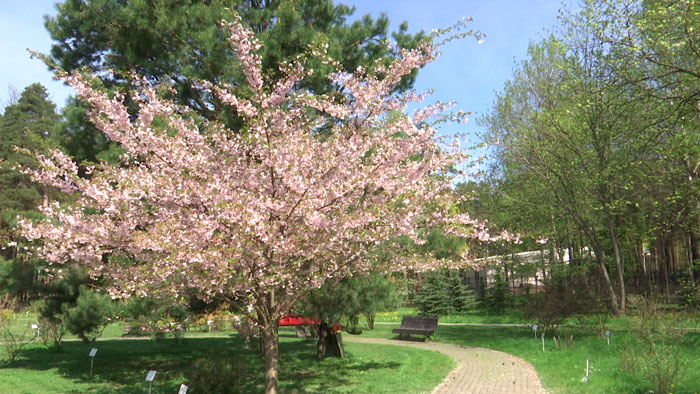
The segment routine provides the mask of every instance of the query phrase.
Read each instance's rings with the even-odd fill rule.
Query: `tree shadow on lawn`
[[[40,347],[23,350],[19,361],[4,368],[40,371],[56,370],[59,375],[74,382],[76,392],[88,392],[98,394],[130,394],[147,390],[146,375],[149,370],[158,371],[153,383],[153,393],[176,393],[181,384],[188,384],[193,375],[193,365],[197,359],[235,359],[241,370],[240,384],[230,391],[237,393],[258,393],[263,391],[264,383],[263,359],[254,340],[246,350],[243,341],[239,336],[214,338],[186,338],[178,343],[170,339],[155,341],[144,339],[104,340],[91,343],[65,342],[59,352]],[[316,340],[302,340],[285,334],[280,337],[280,391],[290,393],[312,392],[325,393],[341,387],[346,388],[353,384],[350,371],[393,370],[401,364],[394,362],[357,361],[351,354],[345,359],[332,358],[319,362],[316,358]],[[90,361],[88,354],[91,348],[99,349],[94,360],[94,375],[89,377]]]

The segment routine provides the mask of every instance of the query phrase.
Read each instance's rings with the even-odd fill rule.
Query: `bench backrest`
[[[438,317],[432,316],[403,316],[401,326],[404,327],[422,329],[426,329],[433,330],[437,328],[438,322]]]

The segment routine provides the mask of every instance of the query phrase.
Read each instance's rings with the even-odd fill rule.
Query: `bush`
[[[582,281],[570,280],[568,284],[564,278],[553,278],[545,286],[543,291],[539,293],[531,295],[524,308],[524,318],[535,320],[541,332],[550,336],[554,334],[559,326],[566,318],[592,311],[592,307],[599,304],[594,302],[595,298],[586,288]]]
[[[690,310],[694,310],[700,308],[700,292],[698,288],[692,280],[686,279],[680,279],[680,288],[676,294],[678,298],[679,304],[683,307]]]
[[[629,330],[634,338],[632,343],[628,344],[627,351],[623,360],[623,367],[637,374],[641,380],[646,380],[650,388],[657,393],[668,393],[672,391],[672,386],[679,378],[684,366],[681,361],[681,349],[680,345],[686,334],[686,330],[682,329],[680,323],[662,314],[657,303],[651,298],[629,296],[630,307],[637,311],[637,315],[632,318]]]
[[[173,300],[167,300],[149,297],[135,297],[130,299],[124,308],[123,317],[129,324],[129,335],[149,335],[156,339],[163,339],[168,333],[179,339],[182,333],[186,328],[186,323],[190,315],[186,306]]]
[[[107,324],[111,321],[114,311],[113,302],[109,296],[82,287],[76,302],[75,306],[64,305],[63,310],[63,320],[68,331],[77,336],[85,342],[95,341],[102,333]]]
[[[24,315],[15,311],[16,301],[13,297],[3,296],[0,300],[0,337],[7,355],[10,363],[14,362],[23,348],[36,339],[36,331],[31,328],[30,324],[27,320]]]
[[[197,359],[192,365],[189,376],[189,388],[192,392],[203,393],[217,393],[222,394],[237,393],[242,381],[247,376],[247,371],[241,360],[233,355],[226,357],[220,355],[211,357],[203,359]]]
[[[44,300],[34,302],[31,306],[32,311],[36,314],[39,328],[39,337],[44,345],[44,346],[58,350],[62,344],[63,338],[67,332],[66,326],[63,320],[63,314],[53,311],[49,311],[49,304]]]

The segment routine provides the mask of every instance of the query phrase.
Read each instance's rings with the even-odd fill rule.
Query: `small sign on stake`
[[[93,374],[93,370],[94,358],[95,357],[98,350],[97,348],[92,348],[89,353],[90,361],[90,372],[89,374],[90,378]]]
[[[605,336],[607,340],[607,344],[609,345],[610,344],[610,340],[611,332],[610,330],[606,330],[605,332]]]
[[[178,394],[186,394],[188,389],[188,386],[184,385],[186,384],[181,384],[180,388],[178,392]]]
[[[149,370],[145,379],[145,381],[149,382],[149,394],[151,393],[152,387],[152,383],[156,374],[157,371],[153,370]]]
[[[538,328],[539,328],[537,324],[536,324],[532,326],[532,328],[535,334],[535,338],[537,338],[537,334]]]

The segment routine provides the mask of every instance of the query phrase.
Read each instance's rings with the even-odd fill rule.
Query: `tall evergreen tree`
[[[34,152],[43,152],[50,145],[54,129],[60,117],[55,111],[55,106],[48,98],[47,90],[41,85],[36,83],[25,88],[17,102],[6,107],[4,115],[0,119],[0,246],[0,290],[26,299],[33,282],[35,270],[34,262],[27,260],[18,253],[17,243],[19,239],[15,231],[18,213],[24,216],[36,215],[36,209],[48,192],[45,187],[33,183],[28,176],[13,168],[18,165],[35,169],[38,165],[36,158],[21,153],[16,148],[28,149]]]
[[[200,80],[216,84],[224,83],[238,87],[236,94],[243,97],[252,93],[240,83],[245,80],[234,53],[226,43],[226,32],[218,26],[221,20],[231,20],[232,14],[227,7],[236,11],[253,30],[262,44],[260,53],[264,76],[272,81],[279,80],[284,74],[278,67],[307,52],[309,45],[328,44],[328,54],[347,70],[354,70],[361,66],[370,71],[376,61],[390,61],[398,56],[398,48],[387,47],[389,19],[383,15],[376,19],[367,15],[351,23],[347,19],[352,16],[354,9],[330,0],[194,0],[176,1],[170,0],[126,1],[100,0],[68,0],[57,5],[58,15],[46,18],[45,25],[55,43],[49,61],[58,69],[69,71],[87,68],[98,74],[108,87],[119,85],[121,89],[127,89],[132,70],[151,81],[166,82],[174,88],[174,101],[193,109],[205,119],[220,121],[235,130],[241,128],[241,120],[236,111],[214,95],[208,95],[192,85]],[[66,120],[61,130],[67,152],[80,162],[97,160],[99,154],[108,147],[104,138],[83,117],[85,106],[77,101],[71,101],[65,111]],[[318,59],[309,59],[308,66],[316,72],[297,83],[297,88],[317,93],[339,92],[340,87],[326,77],[331,67]],[[409,35],[405,23],[392,35],[400,47],[414,47],[425,38],[424,34]],[[405,77],[396,89],[404,90],[411,86],[416,76],[414,72]]]

